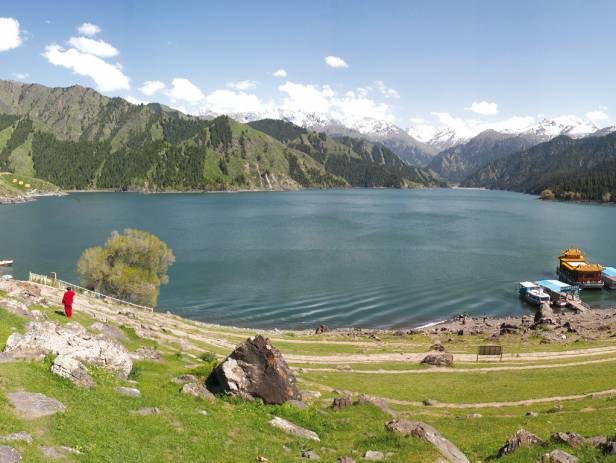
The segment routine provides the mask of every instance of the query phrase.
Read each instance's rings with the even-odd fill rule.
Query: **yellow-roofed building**
[[[588,262],[580,249],[571,248],[561,251],[559,258],[559,266],[557,270],[557,274],[561,280],[572,285],[576,285],[583,289],[599,289],[603,287],[604,283],[602,277],[603,266],[597,264],[593,264]]]

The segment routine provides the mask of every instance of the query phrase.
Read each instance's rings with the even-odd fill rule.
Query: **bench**
[[[502,346],[498,345],[487,345],[483,346],[479,346],[478,352],[477,355],[477,363],[479,360],[479,356],[500,356],[500,360],[502,361]]]

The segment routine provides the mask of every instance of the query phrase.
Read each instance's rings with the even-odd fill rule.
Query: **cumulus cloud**
[[[139,88],[140,92],[148,96],[151,96],[160,91],[166,88],[166,86],[163,82],[159,81],[147,81]]]
[[[13,75],[13,77],[18,80],[25,80],[30,78],[30,75],[27,73],[19,73],[15,72],[11,74]]]
[[[284,69],[279,69],[272,73],[272,75],[275,77],[280,77],[282,78],[287,77],[287,71]]]
[[[129,89],[129,78],[122,72],[121,67],[117,64],[111,64],[106,62],[101,58],[91,54],[81,52],[75,48],[66,49],[56,44],[52,44],[47,46],[43,55],[50,63],[56,66],[61,66],[71,70],[76,74],[89,77],[94,80],[99,90],[104,91],[111,91]]]
[[[391,98],[398,99],[400,98],[400,94],[394,89],[387,86],[386,85],[383,80],[376,80],[375,85],[376,89],[384,96],[387,98]]]
[[[347,63],[341,58],[336,56],[330,56],[332,55],[325,57],[324,62],[329,66],[333,68],[347,68],[349,67]]]
[[[101,57],[106,58],[115,56],[119,54],[119,51],[114,47],[105,41],[92,39],[85,37],[71,37],[68,42],[73,47],[82,52]]]
[[[498,113],[498,107],[497,103],[493,102],[483,101],[478,102],[473,102],[470,107],[464,109],[469,110],[478,114],[485,115],[494,115]]]
[[[208,111],[219,114],[253,113],[251,112],[266,113],[272,110],[271,104],[263,104],[256,95],[244,92],[238,92],[230,90],[223,89],[216,90],[205,97],[205,105],[201,110]]]
[[[593,122],[606,120],[609,119],[609,115],[603,110],[597,110],[595,111],[591,111],[586,113],[586,117]]]
[[[185,78],[173,78],[170,91],[168,92],[168,96],[174,100],[179,100],[188,102],[194,104],[202,101],[205,97],[201,90],[189,80]]]
[[[143,100],[141,100],[131,96],[127,96],[123,98],[130,103],[136,105],[145,104],[143,105],[148,104],[148,102]]]
[[[238,90],[247,90],[256,88],[257,84],[257,82],[253,80],[241,80],[243,81],[230,82],[226,84],[227,87]]]
[[[20,33],[20,26],[19,21],[13,18],[5,17],[0,17],[0,52],[7,51],[19,47],[22,43],[22,39]]]
[[[87,22],[85,22],[77,28],[79,34],[91,37],[92,36],[96,35],[101,32],[101,28],[97,25]]]

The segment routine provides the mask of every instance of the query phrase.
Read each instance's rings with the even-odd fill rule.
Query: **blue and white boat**
[[[570,300],[579,300],[579,287],[577,286],[568,284],[558,280],[541,280],[536,283],[549,294],[552,304],[558,307],[566,307]]]
[[[616,289],[616,268],[612,267],[605,267],[602,272],[602,278],[604,282],[604,287],[607,289]]]
[[[542,287],[541,287],[536,283],[525,281],[519,283],[519,293],[525,300],[531,304],[539,306],[544,303],[550,303],[550,295],[544,291]]]

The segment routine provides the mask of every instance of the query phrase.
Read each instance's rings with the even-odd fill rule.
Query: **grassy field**
[[[573,449],[549,441],[550,434],[559,431],[574,431],[586,436],[616,434],[616,395],[589,395],[571,400],[558,400],[553,398],[616,389],[616,353],[590,354],[565,359],[549,357],[523,361],[513,358],[504,361],[460,362],[448,373],[434,371],[416,362],[390,361],[330,364],[326,358],[331,355],[364,354],[367,358],[387,352],[426,352],[432,339],[422,335],[375,340],[366,337],[353,341],[339,337],[317,337],[298,332],[270,333],[285,356],[304,355],[314,356],[310,363],[290,360],[302,391],[320,391],[322,396],[303,411],[290,405],[272,406],[220,396],[214,404],[179,393],[179,386],[171,382],[172,377],[191,372],[205,377],[214,365],[196,359],[206,352],[230,353],[220,342],[236,345],[251,331],[186,322],[176,317],[145,313],[142,317],[111,320],[127,337],[121,342],[132,352],[142,346],[157,348],[163,355],[163,362],[136,362],[130,377],[143,394],[138,398],[119,396],[113,389],[119,385],[132,385],[100,369],[90,368],[97,386],[89,391],[50,374],[51,356],[44,362],[0,363],[0,435],[21,431],[32,433],[34,444],[12,443],[28,462],[46,462],[39,446],[71,446],[82,454],[66,456],[66,461],[87,462],[198,462],[202,461],[251,462],[262,456],[273,462],[301,462],[301,450],[312,449],[321,456],[321,461],[334,463],[339,456],[349,455],[359,462],[367,449],[386,453],[388,462],[434,462],[439,455],[430,445],[412,438],[402,438],[387,431],[384,426],[391,416],[369,404],[353,406],[337,412],[328,407],[332,398],[348,391],[385,397],[400,416],[429,423],[454,443],[474,462],[488,462],[516,429],[525,428],[547,441],[545,447],[523,450],[497,461],[507,462],[534,462],[550,449],[559,448],[577,456],[582,462],[616,461],[616,457],[604,455],[594,448]],[[19,390],[43,393],[66,404],[66,412],[30,421],[17,419],[4,394]],[[317,443],[295,438],[271,427],[267,421],[278,415],[318,433],[322,441]],[[504,343],[523,352],[556,352],[616,344],[607,342],[564,345],[525,344],[506,338]],[[25,320],[0,308],[0,346],[12,332],[24,330]],[[469,353],[482,339],[460,338],[447,346],[451,352]],[[59,324],[68,322],[58,307],[31,306]],[[76,310],[74,320],[89,328],[96,321],[91,310]],[[161,413],[141,417],[132,412],[144,407],[158,407]],[[149,319],[153,329],[147,339],[138,335]],[[512,406],[509,402],[543,398],[543,402]],[[108,317],[118,311],[100,306]],[[366,374],[377,369],[396,373]],[[429,406],[422,404],[427,399],[439,401]],[[525,416],[528,411],[539,413],[536,417]],[[317,371],[323,367],[334,371]]]

